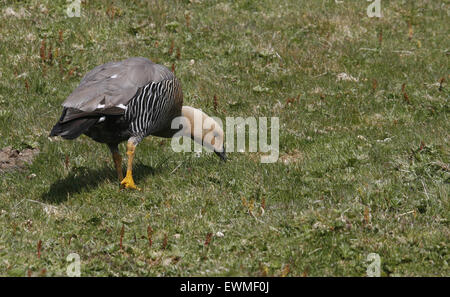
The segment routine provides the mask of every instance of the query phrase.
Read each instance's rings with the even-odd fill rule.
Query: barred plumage
[[[172,119],[180,114],[181,110],[181,102],[180,98],[181,91],[181,87],[177,79],[165,80],[158,82],[152,82],[139,89],[136,94],[127,106],[127,109],[124,116],[125,121],[130,123],[130,130],[133,135],[144,137],[170,128],[170,124],[167,119]]]

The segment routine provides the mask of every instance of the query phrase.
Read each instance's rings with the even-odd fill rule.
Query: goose
[[[50,131],[50,137],[60,136],[64,139],[74,139],[83,134],[97,142],[107,144],[110,149],[120,183],[120,188],[131,189],[139,189],[133,180],[132,167],[136,147],[144,138],[150,135],[160,137],[169,138],[179,135],[187,136],[206,147],[212,150],[225,162],[226,154],[224,147],[224,133],[220,125],[212,118],[199,109],[188,106],[183,106],[183,94],[180,82],[170,70],[143,57],[134,57],[117,62],[110,62],[96,67],[85,75],[78,86],[66,99],[62,104],[63,108],[60,118]],[[126,141],[127,167],[126,176],[123,178],[122,165],[122,159],[119,149],[119,144]],[[173,127],[172,121],[181,117],[183,124]],[[200,129],[194,127],[194,122],[203,125]],[[204,137],[211,132],[214,137]]]

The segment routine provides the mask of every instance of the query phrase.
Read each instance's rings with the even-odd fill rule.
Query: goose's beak
[[[225,161],[223,162],[227,161],[227,157],[226,154],[225,149],[224,147],[222,150],[222,152],[214,151],[217,156],[223,161]]]

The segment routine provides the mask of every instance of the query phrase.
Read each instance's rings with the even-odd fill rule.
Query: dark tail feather
[[[91,117],[89,118],[80,118],[70,121],[62,123],[58,122],[52,129],[49,136],[60,136],[65,139],[74,139],[78,137],[89,129],[93,125],[98,121],[98,117]]]

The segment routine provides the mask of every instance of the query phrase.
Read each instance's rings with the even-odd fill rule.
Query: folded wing
[[[174,75],[166,67],[156,64],[145,58],[137,57],[118,62],[112,62],[98,66],[84,76],[80,84],[68,97],[63,103],[63,107],[70,108],[74,108],[86,112],[101,111],[119,107],[126,106],[136,93],[139,88],[151,82],[157,82],[168,79],[173,79]]]

